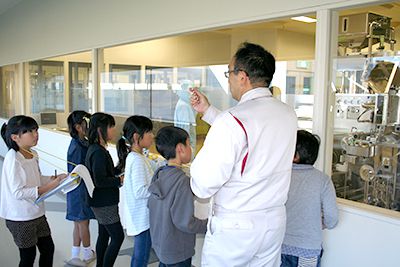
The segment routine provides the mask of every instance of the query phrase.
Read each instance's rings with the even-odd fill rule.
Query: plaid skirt
[[[29,248],[34,246],[38,243],[38,238],[43,237],[50,236],[51,234],[50,228],[47,221],[46,217],[44,215],[36,219],[27,221],[16,221],[6,220],[6,226],[12,234],[14,241],[18,248]]]
[[[98,223],[104,225],[108,225],[116,223],[120,221],[119,213],[118,209],[118,205],[111,205],[113,206],[97,207],[91,207],[95,216],[95,217],[98,221]]]

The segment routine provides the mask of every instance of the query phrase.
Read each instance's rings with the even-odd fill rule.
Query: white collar
[[[257,87],[259,88],[255,88],[248,91],[244,94],[242,96],[239,102],[239,104],[256,98],[265,97],[271,97],[272,95],[269,89],[265,87]]]

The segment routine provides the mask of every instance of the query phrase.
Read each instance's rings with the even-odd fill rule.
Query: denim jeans
[[[165,264],[161,262],[159,263],[159,267],[191,267],[191,262],[192,258],[190,258],[184,261],[173,264]]]
[[[131,261],[131,267],[147,267],[149,259],[151,244],[150,230],[149,229],[135,236],[134,237],[134,250]]]

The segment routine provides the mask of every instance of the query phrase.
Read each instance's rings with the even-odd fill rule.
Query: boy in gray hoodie
[[[322,228],[332,229],[338,222],[338,209],[336,203],[336,196],[334,187],[330,177],[323,173],[313,167],[318,155],[319,145],[318,139],[310,133],[304,130],[297,131],[296,152],[293,160],[293,164],[290,188],[286,205],[287,219],[286,232],[282,246],[281,267],[295,267],[300,266],[311,267],[320,266],[320,261],[322,250]]]
[[[190,178],[181,170],[182,165],[190,162],[192,154],[188,133],[182,129],[177,127],[169,126],[160,129],[156,137],[156,147],[158,152],[169,161],[167,165],[159,168],[155,173],[149,188],[150,196],[148,200],[148,204],[150,221],[150,233],[152,241],[152,245],[160,261],[160,267],[168,266],[181,267],[190,267],[192,257],[194,254],[195,241],[196,233],[206,233],[207,220],[200,220],[194,216],[194,203],[193,194],[190,187]]]

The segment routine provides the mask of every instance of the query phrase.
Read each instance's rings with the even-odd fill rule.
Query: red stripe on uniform
[[[237,122],[241,127],[243,130],[245,134],[247,143],[248,143],[248,137],[247,132],[242,122],[236,117],[232,114],[230,113],[232,116]],[[247,152],[243,160],[242,159],[241,175],[243,174],[246,164],[249,152]]]

